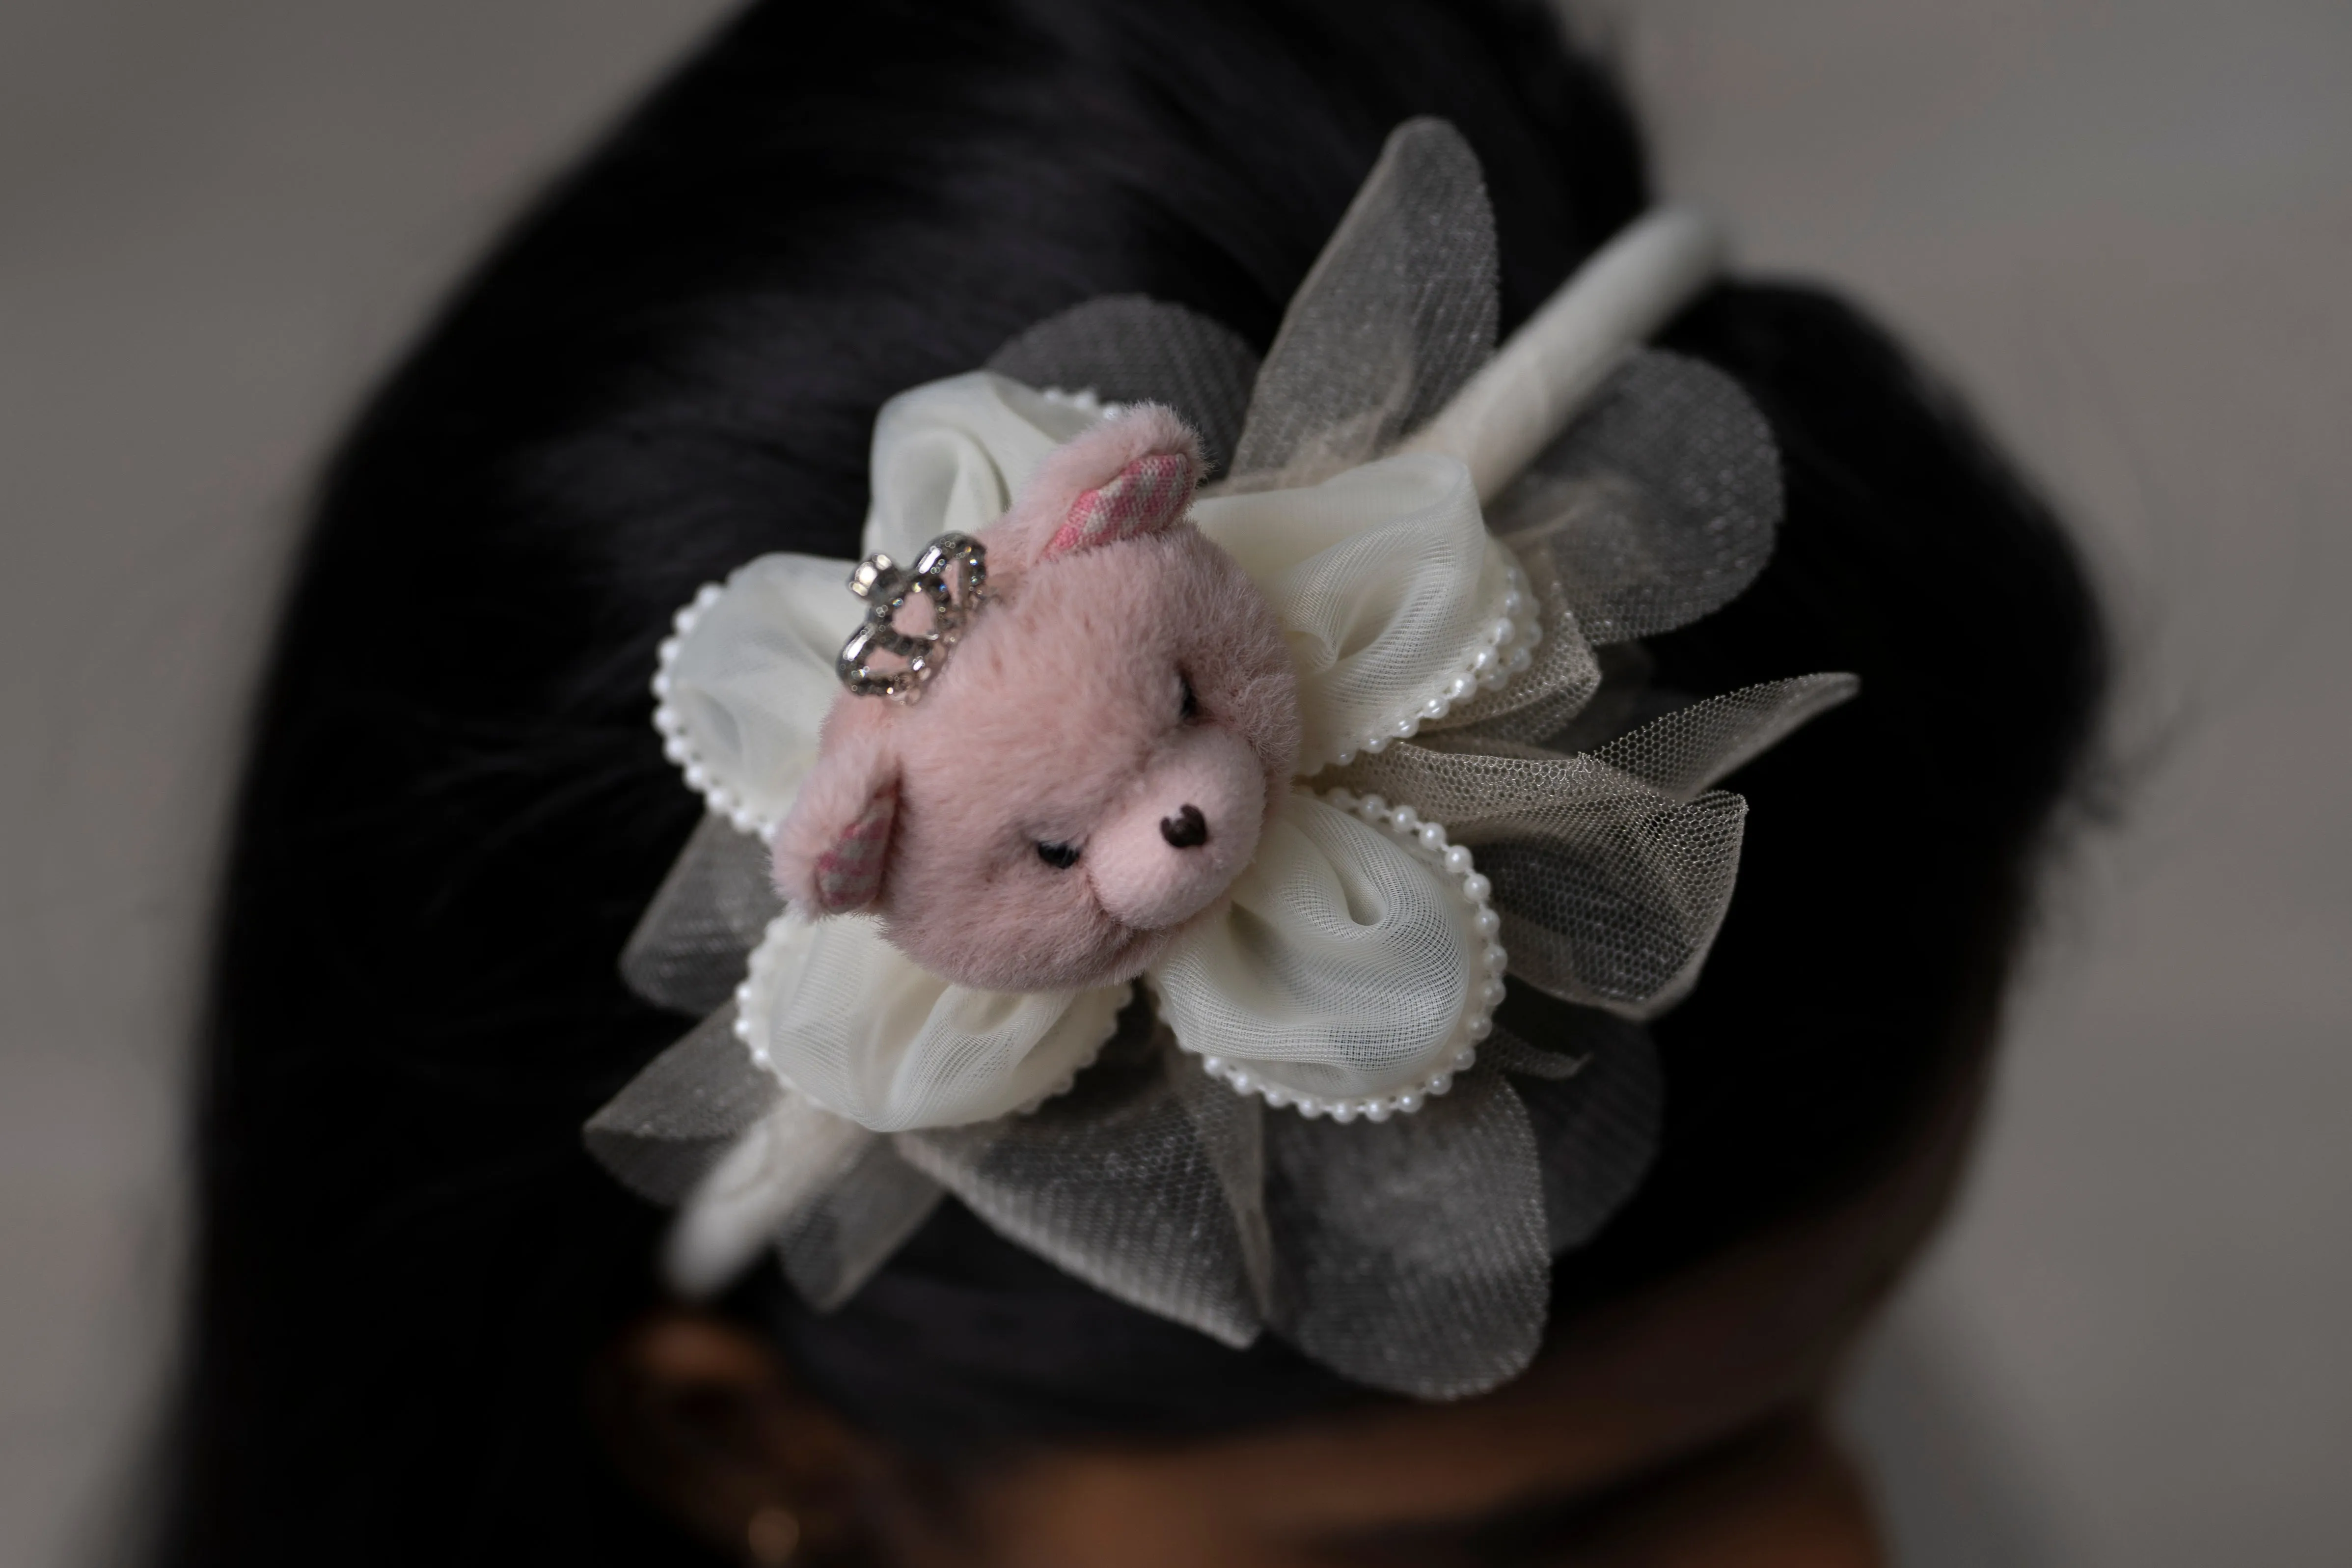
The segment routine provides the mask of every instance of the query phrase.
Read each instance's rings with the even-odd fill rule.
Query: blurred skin
[[[1859,1477],[1822,1422],[1822,1400],[1855,1336],[1937,1220],[1956,1184],[1980,1099],[1980,1071],[1946,1099],[1891,1170],[1838,1205],[1759,1236],[1678,1277],[1566,1324],[1527,1374],[1492,1394],[1446,1405],[1385,1405],[1206,1442],[1044,1451],[954,1482],[917,1476],[797,1393],[772,1349],[740,1325],[680,1310],[646,1320],[614,1346],[597,1399],[614,1457],[631,1479],[719,1550],[750,1563],[851,1563],[862,1531],[879,1538],[879,1561],[921,1568],[1293,1568],[1508,1564],[1864,1568],[1885,1562]]]

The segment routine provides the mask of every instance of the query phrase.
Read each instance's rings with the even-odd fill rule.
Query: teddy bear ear
[[[1200,438],[1173,411],[1159,405],[1137,405],[1064,445],[1045,460],[1010,511],[1002,538],[1026,541],[1029,548],[1014,552],[1036,561],[1163,531],[1184,520],[1203,468]]]
[[[1190,507],[1195,486],[1196,460],[1189,455],[1174,452],[1156,452],[1129,461],[1108,483],[1083,491],[1071,504],[1062,523],[1048,542],[1041,559],[1160,531],[1182,520]]]
[[[896,822],[898,784],[897,764],[885,747],[871,737],[860,736],[849,743],[827,748],[803,784],[799,796],[774,837],[773,866],[776,887],[788,903],[811,915],[846,914],[871,907],[880,897]]]

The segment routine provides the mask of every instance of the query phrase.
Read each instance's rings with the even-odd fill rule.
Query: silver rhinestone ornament
[[[918,700],[925,685],[942,669],[971,619],[986,600],[986,548],[971,536],[951,531],[928,543],[910,570],[880,552],[857,564],[849,580],[849,590],[869,605],[865,621],[845,644],[836,660],[836,672],[844,687],[854,695],[883,697],[908,702]],[[919,597],[931,605],[931,626],[927,632],[909,633],[896,624],[898,614]],[[903,668],[877,669],[868,661],[877,650],[906,660]],[[950,583],[950,570],[958,571],[961,581]]]

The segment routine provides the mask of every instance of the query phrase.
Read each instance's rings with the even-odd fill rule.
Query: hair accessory
[[[926,545],[911,569],[900,567],[887,553],[875,552],[858,564],[850,575],[849,590],[870,605],[864,624],[845,643],[835,662],[842,684],[851,694],[917,700],[924,686],[942,669],[972,615],[986,603],[986,547],[965,534],[949,531]],[[898,615],[919,600],[929,608],[929,628],[909,633],[898,624]],[[879,671],[868,660],[876,649],[904,660],[903,668]],[[961,575],[960,595],[950,579],[950,571]]]
[[[1605,247],[1498,352],[1494,226],[1475,155],[1451,126],[1401,126],[1298,292],[1263,364],[1232,331],[1178,306],[1134,298],[1087,301],[1021,334],[986,369],[900,394],[877,416],[861,590],[869,621],[833,660],[840,563],[785,554],[751,561],[682,612],[654,680],[666,750],[711,806],[622,954],[635,990],[701,1023],[589,1122],[589,1146],[626,1184],[680,1208],[666,1266],[682,1289],[717,1289],[766,1247],[818,1308],[845,1300],[950,1192],[1002,1233],[1108,1293],[1238,1346],[1270,1330],[1362,1384],[1440,1399],[1494,1386],[1523,1367],[1541,1340],[1552,1258],[1591,1237],[1638,1184],[1655,1145],[1660,1080],[1643,1023],[1694,984],[1733,890],[1745,805],[1717,781],[1854,689],[1851,676],[1803,675],[1700,700],[1651,687],[1639,642],[1736,598],[1768,560],[1781,506],[1778,458],[1763,418],[1727,376],[1641,343],[1713,276],[1722,247],[1712,224],[1685,211],[1652,213]],[[1514,994],[1544,1018],[1539,1048],[1497,1021]],[[833,667],[852,693],[929,692],[923,706],[834,701]],[[992,612],[972,624],[984,559]]]

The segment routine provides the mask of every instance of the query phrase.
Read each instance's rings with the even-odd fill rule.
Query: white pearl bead
[[[698,792],[702,791],[708,786],[709,780],[708,773],[698,763],[688,767],[685,775],[686,782],[689,787]]]
[[[1340,1100],[1333,1103],[1328,1110],[1334,1122],[1344,1124],[1353,1121],[1359,1112],[1357,1103],[1347,1100]]]
[[[1482,647],[1475,653],[1470,661],[1470,667],[1482,674],[1495,668],[1498,660],[1494,648]]]
[[[657,650],[657,657],[661,663],[666,664],[674,661],[679,650],[680,644],[677,638],[673,637],[662,641]]]
[[[754,831],[757,826],[757,821],[753,815],[747,809],[739,808],[732,813],[730,819],[732,824],[737,830],[747,834]]]
[[[1244,1070],[1236,1070],[1231,1073],[1227,1080],[1233,1089],[1239,1092],[1245,1094],[1255,1091],[1257,1086],[1256,1081],[1253,1075]]]
[[[1391,817],[1395,828],[1401,832],[1410,833],[1419,825],[1418,812],[1411,805],[1399,805],[1391,809]]]
[[[1297,1109],[1302,1115],[1310,1118],[1319,1117],[1325,1113],[1327,1107],[1320,1100],[1307,1096],[1298,1101]]]
[[[1447,847],[1446,836],[1444,826],[1435,823],[1424,823],[1417,831],[1415,836],[1421,847],[1433,852],[1442,852]]]
[[[665,757],[674,764],[682,764],[686,763],[689,754],[689,748],[682,739],[674,736],[664,746]]]
[[[1481,937],[1492,937],[1499,931],[1500,916],[1492,908],[1482,908],[1475,914],[1472,924]]]
[[[666,700],[672,691],[672,679],[667,671],[661,671],[655,676],[651,684],[652,693],[658,699]]]
[[[1433,697],[1423,703],[1420,711],[1423,719],[1433,721],[1445,717],[1448,711],[1448,704],[1445,699],[1439,697]]]
[[[1499,945],[1490,942],[1484,950],[1483,958],[1486,968],[1491,973],[1501,973],[1507,970],[1508,962],[1507,951]]]
[[[1494,621],[1487,631],[1487,639],[1498,645],[1507,644],[1512,641],[1517,633],[1516,624],[1511,618],[1506,616]]]
[[[1483,669],[1477,678],[1479,686],[1484,689],[1490,690],[1500,689],[1507,679],[1507,672],[1498,667]]]
[[[1353,793],[1343,787],[1328,791],[1325,797],[1327,802],[1340,810],[1353,810],[1356,800]]]
[[[1276,1109],[1286,1108],[1293,1102],[1293,1098],[1287,1091],[1278,1088],[1269,1087],[1264,1092],[1263,1098],[1268,1106]]]
[[[1337,753],[1335,760],[1336,764],[1343,767],[1351,764],[1356,756],[1356,752],[1351,749],[1344,749]]]
[[[1465,847],[1453,846],[1445,849],[1443,859],[1443,864],[1447,871],[1458,876],[1468,871],[1473,862],[1470,851]]]
[[[1511,673],[1522,673],[1530,667],[1532,659],[1531,652],[1527,648],[1523,647],[1513,648],[1504,667]]]
[[[1525,595],[1515,588],[1506,594],[1502,607],[1504,615],[1516,618],[1522,613],[1526,606]]]
[[[1364,745],[1364,750],[1371,754],[1378,755],[1384,752],[1389,743],[1389,737],[1383,735],[1369,737]]]
[[[1395,1104],[1398,1110],[1408,1114],[1417,1112],[1424,1102],[1421,1092],[1410,1090],[1395,1095]]]
[[[1465,897],[1475,902],[1484,902],[1491,895],[1491,881],[1483,874],[1473,871],[1462,878],[1462,890]]]
[[[1479,994],[1481,1000],[1489,1007],[1497,1005],[1504,1000],[1507,994],[1506,986],[1501,981],[1490,979],[1482,984]]]
[[[1465,1036],[1474,1042],[1482,1041],[1491,1035],[1493,1026],[1491,1019],[1482,1016],[1473,1018],[1465,1026]]]
[[[715,583],[710,583],[703,585],[698,592],[695,602],[698,606],[706,607],[717,602],[722,592],[720,585]]]
[[[751,996],[751,989],[748,981],[737,986],[734,994],[734,999],[739,1006],[748,1006]]]
[[[1456,1051],[1451,1060],[1452,1069],[1457,1072],[1468,1070],[1476,1064],[1476,1051],[1472,1046],[1465,1046]]]
[[[1453,1081],[1451,1072],[1441,1072],[1431,1077],[1424,1085],[1424,1092],[1431,1097],[1441,1097],[1450,1091]]]
[[[1521,638],[1525,646],[1531,648],[1542,640],[1543,633],[1540,622],[1531,619],[1522,625]]]
[[[1416,734],[1419,726],[1417,718],[1407,717],[1395,720],[1391,726],[1391,733],[1398,739],[1409,738]]]
[[[1204,1071],[1213,1076],[1221,1077],[1225,1073],[1226,1064],[1223,1058],[1212,1056],[1203,1058],[1202,1064]]]
[[[1384,798],[1377,794],[1369,794],[1361,797],[1357,807],[1360,816],[1368,821],[1378,821],[1387,815],[1388,807]]]
[[[1467,674],[1453,678],[1446,689],[1446,695],[1452,701],[1461,701],[1470,697],[1476,688],[1475,679]]]
[[[679,610],[673,616],[673,628],[681,637],[691,632],[697,621],[698,617],[692,606]]]

